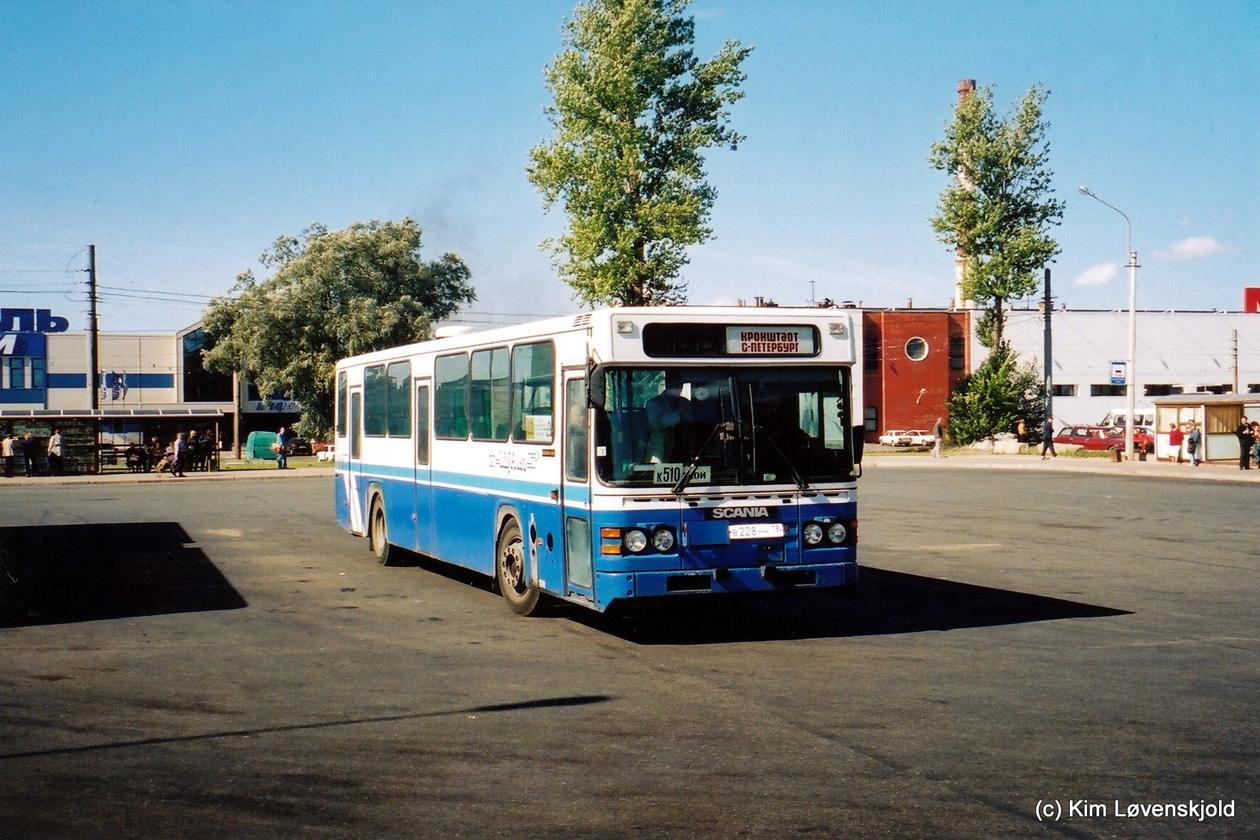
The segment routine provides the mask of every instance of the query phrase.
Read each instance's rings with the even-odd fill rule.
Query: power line
[[[122,293],[148,294],[164,296],[169,296],[193,298],[207,301],[212,300],[214,296],[205,295],[167,290],[136,289],[128,287],[116,287],[102,284],[97,286],[98,290],[108,290],[113,292]]]

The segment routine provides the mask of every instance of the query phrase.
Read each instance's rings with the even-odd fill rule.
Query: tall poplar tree
[[[215,343],[202,357],[206,368],[226,373],[241,372],[265,395],[281,392],[303,404],[298,433],[324,439],[332,430],[335,364],[344,357],[430,338],[433,323],[456,313],[463,304],[476,300],[469,270],[460,257],[449,253],[431,263],[421,260],[421,228],[409,217],[400,222],[374,221],[331,232],[316,223],[300,237],[281,236],[260,260],[276,272],[266,281],[258,281],[250,270],[242,273],[230,295],[214,299],[203,317],[203,325]]]
[[[965,260],[962,285],[964,295],[986,309],[981,337],[991,349],[1003,343],[1005,301],[1030,295],[1039,287],[1039,271],[1061,251],[1059,245],[1049,234],[1050,226],[1060,224],[1064,204],[1052,197],[1052,172],[1048,164],[1047,124],[1042,120],[1042,106],[1049,92],[1035,84],[1010,115],[1003,119],[994,113],[991,90],[984,86],[960,100],[943,140],[932,145],[930,161],[934,168],[950,173],[950,181],[930,221],[940,240],[957,249]]]
[[[694,18],[682,14],[691,0],[591,0],[580,4],[564,28],[566,47],[544,72],[555,103],[547,109],[556,135],[530,151],[529,179],[543,195],[547,210],[560,201],[569,217],[566,233],[543,243],[559,273],[581,302],[621,305],[652,305],[684,302],[685,286],[677,277],[688,260],[685,249],[712,236],[708,221],[716,192],[705,180],[702,150],[720,145],[735,148],[743,138],[728,126],[728,106],[743,97],[741,64],[752,50],[731,40],[708,62],[694,56]]]

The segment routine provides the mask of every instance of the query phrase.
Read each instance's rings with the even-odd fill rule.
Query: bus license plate
[[[728,525],[728,536],[731,540],[771,538],[782,538],[785,534],[785,525],[779,521],[774,523],[745,523]]]

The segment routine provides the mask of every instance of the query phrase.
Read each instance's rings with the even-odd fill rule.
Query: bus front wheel
[[[369,522],[369,544],[373,553],[381,564],[388,566],[394,562],[396,551],[389,542],[384,508],[380,495],[373,498]]]
[[[525,545],[519,523],[514,519],[509,519],[501,531],[496,546],[496,580],[501,593],[512,611],[521,615],[530,615],[537,607],[540,597],[539,591],[530,586],[527,579]]]

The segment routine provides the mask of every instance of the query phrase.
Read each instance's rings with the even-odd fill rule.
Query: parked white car
[[[879,444],[887,446],[910,446],[910,439],[907,432],[903,430],[888,430],[878,438]]]
[[[931,447],[935,445],[935,438],[931,431],[921,430],[910,430],[904,433],[909,439],[908,446],[917,447]]]

